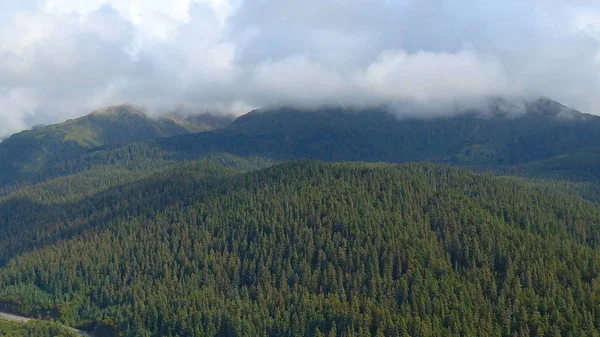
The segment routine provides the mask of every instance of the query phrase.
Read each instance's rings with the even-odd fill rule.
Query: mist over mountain
[[[543,96],[551,97],[579,110],[597,114],[598,100],[598,5],[590,1],[498,1],[484,5],[477,0],[460,0],[454,2],[362,0],[323,3],[317,0],[298,1],[190,0],[157,1],[125,0],[48,0],[40,1],[4,0],[0,6],[1,31],[0,38],[0,137],[40,124],[51,124],[83,115],[95,108],[129,102],[159,113],[173,110],[181,106],[198,111],[225,111],[240,115],[255,108],[281,106],[310,107],[349,105],[363,106],[406,101],[446,105],[487,96]]]
[[[560,168],[570,166],[566,179],[597,179],[595,155],[586,160],[586,153],[594,153],[600,146],[600,117],[578,112],[546,97],[530,101],[487,100],[485,105],[426,118],[398,114],[398,105],[369,108],[348,108],[334,107],[315,109],[276,108],[251,111],[232,122],[228,117],[205,115],[188,117],[172,115],[161,118],[151,118],[130,106],[119,106],[97,111],[83,118],[16,134],[1,143],[3,186],[41,181],[51,177],[74,173],[100,165],[112,165],[115,161],[136,168],[143,161],[147,167],[162,167],[166,164],[226,153],[244,157],[259,157],[277,160],[314,159],[329,161],[351,161],[394,162],[427,161],[501,172],[518,172],[529,175],[549,174],[549,170],[533,168],[551,164],[553,176],[560,176]],[[568,165],[566,155],[582,165]]]
[[[465,165],[511,165],[545,159],[589,147],[600,146],[600,118],[575,111],[549,99],[539,99],[528,102],[517,108],[504,102],[495,102],[484,110],[465,110],[448,114],[443,117],[418,118],[399,116],[394,108],[385,107],[365,109],[331,108],[304,110],[288,108],[257,110],[240,117],[227,128],[209,133],[156,140],[160,146],[196,151],[225,152],[241,155],[254,155],[280,159],[306,158],[333,161],[389,161],[396,162],[419,161],[432,161]]]

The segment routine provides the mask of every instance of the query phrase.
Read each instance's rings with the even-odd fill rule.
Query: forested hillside
[[[257,158],[244,159],[221,154],[197,163],[176,165],[165,170],[142,170],[132,171],[117,167],[100,167],[81,173],[55,179],[33,186],[26,187],[0,199],[0,259],[0,263],[19,252],[42,246],[86,231],[95,225],[103,225],[110,219],[118,218],[131,211],[132,205],[155,212],[169,204],[168,200],[181,200],[197,192],[194,182],[199,179],[203,182],[206,177],[216,178],[224,175],[262,168],[271,165],[271,161]],[[167,185],[178,178],[180,183],[174,190],[163,190],[161,184]]]
[[[596,205],[555,189],[516,179],[499,178],[431,164],[382,164],[291,162],[249,172],[213,161],[186,164],[106,188],[93,188],[69,198],[51,191],[76,191],[60,185],[63,178],[0,199],[1,233],[12,233],[1,237],[3,267],[0,271],[0,298],[7,307],[25,314],[54,317],[68,324],[133,336],[313,336],[600,336],[600,211]]]
[[[600,1],[515,0],[0,0],[0,337],[522,337],[600,337]]]
[[[152,119],[128,108],[116,107],[75,120],[18,134],[0,143],[3,170],[0,179],[0,306],[27,316],[56,319],[103,336],[290,336],[600,336],[600,172],[597,168],[600,145],[600,118],[579,113],[547,99],[530,103],[524,113],[511,115],[499,108],[486,115],[473,111],[451,117],[423,120],[398,118],[386,110],[327,109],[312,111],[285,109],[254,111],[230,124],[219,117]],[[457,165],[489,173],[479,174],[463,169],[420,163],[394,165],[354,163],[350,160],[395,162],[426,161]],[[202,121],[219,130],[188,134],[202,129]],[[291,160],[300,158],[319,159],[329,163]]]
[[[240,155],[254,155],[279,159],[315,159],[329,161],[379,161],[392,162],[431,161],[462,165],[513,165],[549,159],[588,147],[600,147],[600,117],[581,113],[547,99],[540,99],[526,103],[523,111],[515,112],[502,105],[490,105],[490,111],[466,110],[461,113],[448,113],[448,117],[428,118],[404,117],[392,108],[355,109],[329,108],[306,110],[286,108],[254,111],[237,119],[230,127],[214,132],[159,139],[155,142],[161,149],[188,152],[196,151],[211,152],[225,152]]]
[[[0,318],[0,336],[5,337],[74,337],[79,336],[77,333],[55,323],[31,321],[27,323],[13,322]]]
[[[122,144],[135,141],[148,140],[164,137],[180,135],[215,129],[228,125],[231,121],[231,116],[215,116],[206,114],[190,117],[172,115],[168,116],[150,117],[145,111],[130,105],[120,105],[102,109],[85,116],[54,125],[38,127],[15,134],[0,143],[0,187],[16,184],[23,181],[34,182],[46,180],[46,170],[59,162],[66,161],[83,154],[88,150],[111,144]]]

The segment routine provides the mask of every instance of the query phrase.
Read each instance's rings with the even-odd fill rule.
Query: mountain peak
[[[7,180],[24,178],[30,173],[48,166],[56,162],[77,156],[92,148],[106,145],[126,143],[187,134],[211,129],[212,125],[207,122],[199,126],[199,121],[194,120],[178,121],[166,118],[150,118],[143,109],[130,104],[122,104],[96,110],[85,116],[59,123],[17,133],[3,140],[0,144],[0,157],[4,163],[4,168],[0,167],[0,182]]]
[[[121,104],[112,106],[105,107],[94,111],[89,115],[102,116],[108,116],[127,115],[132,114],[145,116],[147,115],[145,110],[132,104],[128,103]]]

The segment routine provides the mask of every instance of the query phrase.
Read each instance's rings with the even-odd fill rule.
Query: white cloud
[[[0,107],[11,113],[4,113],[0,114],[0,135],[6,135],[25,128],[27,127],[25,120],[31,112],[35,110],[35,98],[33,93],[25,89],[13,89],[8,91],[0,92]]]
[[[266,61],[258,65],[251,74],[250,93],[249,98],[268,105],[309,104],[343,103],[334,101],[344,96],[349,90],[346,80],[339,74],[301,56],[295,56],[277,61]]]
[[[11,22],[4,25],[12,25],[11,29],[3,29],[0,32],[0,50],[7,52],[14,52],[19,54],[23,53],[25,49],[32,45],[45,39],[52,33],[55,23],[53,17],[43,13],[21,12],[15,12]],[[19,34],[14,34],[16,30]]]
[[[364,73],[357,79],[365,92],[371,91],[374,97],[387,101],[409,100],[422,101],[455,101],[496,95],[519,94],[518,90],[512,84],[497,61],[492,59],[482,57],[471,51],[467,50],[454,53],[444,53],[418,52],[414,54],[409,54],[403,51],[384,52],[373,64],[369,65]]]
[[[95,11],[104,6],[108,5],[116,10],[122,16],[135,25],[139,27],[138,32],[144,37],[156,37],[167,38],[178,25],[189,20],[188,10],[190,4],[190,0],[171,0],[167,1],[161,0],[75,0],[46,0],[43,9],[48,12],[60,14],[67,14],[76,13],[80,15],[86,15]]]
[[[178,26],[190,21],[190,7],[194,2],[207,5],[211,8],[222,25],[232,8],[231,4],[226,0],[109,0],[45,0],[42,9],[47,12],[66,14],[77,13],[81,15],[86,15],[95,11],[104,6],[110,6],[120,13],[119,14],[138,27],[137,31],[142,38],[151,38],[156,37],[166,39],[176,32]]]
[[[450,104],[483,96],[536,94],[549,96],[587,112],[600,113],[600,57],[600,6],[584,0],[566,2],[557,0],[484,2],[473,0],[439,1],[335,0],[260,0],[4,0],[0,5],[0,123],[0,137],[33,124],[54,122],[86,113],[99,106],[130,102],[161,110],[184,106],[199,110],[210,109],[243,111],[247,108],[271,105],[373,104],[402,100]]]

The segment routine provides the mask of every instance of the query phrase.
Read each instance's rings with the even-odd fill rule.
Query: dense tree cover
[[[600,183],[600,170],[597,169],[600,167],[600,147],[585,147],[563,155],[541,161],[512,166],[497,167],[492,169],[501,174],[516,175],[534,177],[556,180],[566,180],[578,182],[591,182],[596,184],[595,188],[598,188],[598,183]],[[483,167],[484,170],[489,170],[489,167]]]
[[[34,186],[24,187],[0,199],[0,263],[18,253],[41,247],[86,231],[96,226],[103,226],[111,219],[121,217],[125,214],[139,213],[140,209],[149,214],[156,212],[173,203],[197,193],[198,183],[214,185],[213,181],[206,181],[207,176],[214,178],[269,166],[273,162],[256,158],[243,159],[221,154],[199,162],[169,166],[163,170],[130,171],[117,166],[99,167],[76,174],[47,181]],[[171,182],[179,177],[181,184],[170,188]]]
[[[58,318],[67,324],[111,329],[127,336],[326,336],[600,336],[600,210],[591,202],[536,184],[429,164],[326,164],[314,162],[292,162],[246,173],[207,161],[189,164],[113,188],[48,209],[32,210],[29,217],[4,219],[0,232],[21,227],[21,244],[29,247],[16,255],[4,250],[5,265],[0,270],[0,299],[14,311]],[[46,237],[46,245],[25,239]],[[4,247],[13,236],[3,236],[0,241]],[[8,210],[2,210],[3,217],[12,216]],[[27,226],[46,217],[48,221]],[[65,229],[80,228],[65,235]]]
[[[13,188],[15,190],[7,189],[3,191],[5,195],[0,198],[0,204],[4,204],[8,201],[20,198],[24,198],[40,204],[55,204],[72,202],[98,193],[111,187],[122,185],[146,177],[160,170],[132,170],[112,165],[114,166],[97,166],[81,172],[48,180],[38,184]]]
[[[581,181],[574,181],[554,179],[548,179],[528,178],[520,176],[511,176],[503,175],[499,178],[511,181],[517,181],[519,184],[530,185],[543,190],[556,192],[566,194],[576,198],[582,198],[597,204],[600,203],[600,183]]]
[[[282,109],[252,112],[222,130],[198,134],[178,135],[229,122],[221,119],[151,119],[124,106],[64,123],[23,132],[0,143],[0,304],[27,315],[58,320],[108,335],[143,336],[315,335],[324,336],[600,336],[600,212],[597,207],[600,196],[600,118],[578,113],[547,99],[529,103],[525,115],[510,115],[501,103],[488,115],[470,113],[432,120],[398,119],[383,108],[364,111],[337,108],[309,111]],[[296,161],[267,168],[276,162],[268,158],[283,159],[310,158],[331,161],[353,160],[399,162],[423,160],[466,166],[482,171],[549,179],[536,181],[510,177],[497,178],[429,164],[329,164]]]
[[[73,337],[80,336],[75,332],[55,323],[38,321],[31,321],[24,323],[13,322],[0,318],[0,336],[5,337]]]

